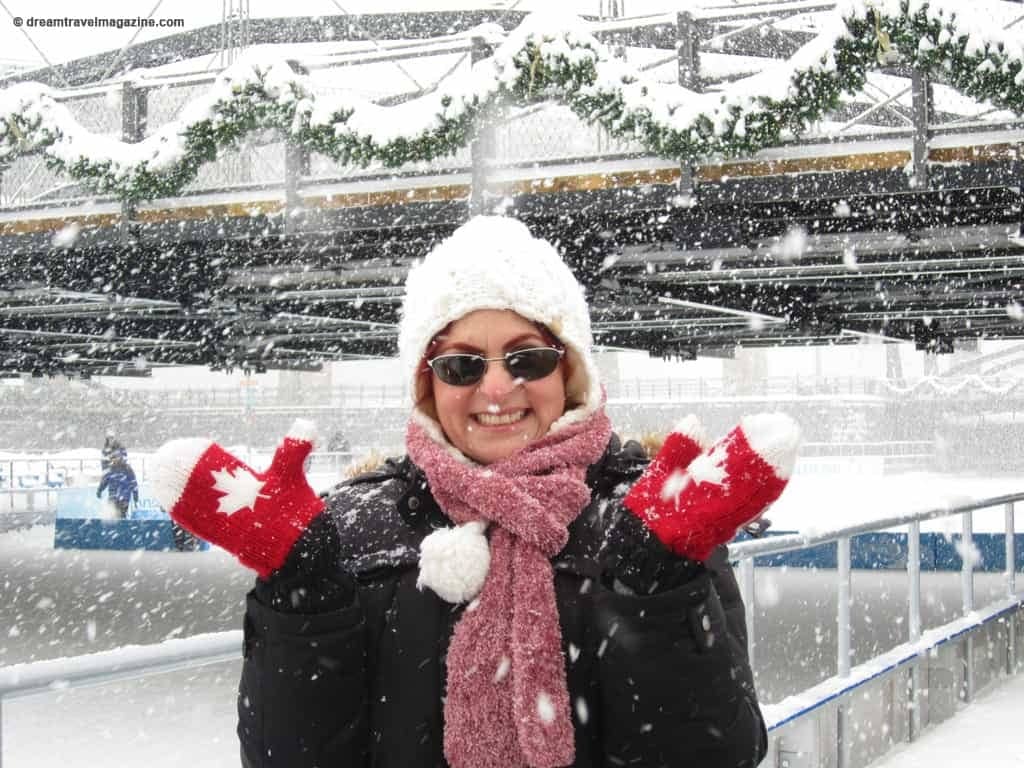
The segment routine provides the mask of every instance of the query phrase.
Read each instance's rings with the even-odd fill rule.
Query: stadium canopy
[[[0,92],[0,157],[0,374],[143,375],[159,365],[199,364],[221,369],[316,368],[324,361],[390,355],[408,265],[473,213],[512,214],[555,242],[590,293],[596,342],[603,347],[642,349],[663,357],[729,356],[737,347],[908,341],[937,354],[982,338],[1024,337],[1024,239],[1021,232],[1024,159],[1024,5],[988,0],[980,12],[961,19],[956,2],[781,0],[743,5],[710,2],[686,12],[627,18],[582,18],[492,10],[260,20],[202,30],[7,80]],[[224,64],[207,72],[213,54]]]

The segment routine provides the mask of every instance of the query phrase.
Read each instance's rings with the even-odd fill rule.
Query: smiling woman
[[[297,423],[264,473],[253,472],[213,442],[181,439],[165,446],[156,459],[160,499],[180,525],[234,553],[260,576],[248,600],[238,728],[245,767],[320,765],[480,768],[595,768],[621,764],[753,768],[765,756],[766,735],[745,650],[744,610],[722,545],[780,495],[791,472],[798,438],[795,424],[780,414],[751,417],[711,447],[695,417],[680,421],[650,465],[638,444],[623,446],[612,431],[592,354],[589,313],[582,289],[553,246],[510,218],[479,217],[462,226],[409,272],[398,350],[412,396],[405,457],[338,486],[323,500],[310,491],[301,467],[312,446],[311,424]],[[222,477],[248,475],[254,480],[246,506],[224,510]]]
[[[528,320],[508,310],[477,310],[456,321],[432,343],[437,353],[429,362],[433,371],[432,394],[439,421],[448,440],[465,455],[481,464],[488,464],[506,457],[547,433],[552,425],[565,411],[566,395],[560,360],[562,350],[547,346],[542,331]],[[479,372],[466,370],[466,365],[483,367]],[[468,355],[461,350],[477,352]]]

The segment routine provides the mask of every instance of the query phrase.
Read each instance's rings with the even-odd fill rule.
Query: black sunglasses
[[[485,373],[489,362],[502,361],[506,370],[513,378],[528,381],[535,381],[550,375],[557,367],[560,359],[564,354],[564,350],[552,347],[535,347],[510,351],[500,357],[487,358],[481,355],[469,353],[458,353],[444,354],[427,360],[427,364],[436,376],[446,384],[456,386],[466,386],[474,384],[481,380]]]

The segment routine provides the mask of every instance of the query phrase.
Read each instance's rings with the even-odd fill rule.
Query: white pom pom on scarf
[[[469,602],[477,596],[482,588],[490,566],[490,550],[486,534],[486,522],[474,521],[459,526],[439,529],[425,537],[420,548],[418,588],[428,587],[444,600],[450,603]]]

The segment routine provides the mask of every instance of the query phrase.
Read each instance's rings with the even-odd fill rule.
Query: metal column
[[[310,168],[310,156],[308,148],[297,144],[287,138],[285,145],[285,193],[284,232],[289,233],[294,232],[296,227],[296,213],[301,210],[303,205],[299,188],[302,178],[308,176]]]
[[[928,144],[930,136],[929,126],[932,109],[932,87],[927,73],[917,67],[912,70],[912,80],[911,89],[912,95],[913,143],[912,158],[913,172],[912,185],[918,189],[926,189],[929,183],[928,178],[927,160],[928,156]]]
[[[469,215],[473,216],[485,213],[487,187],[488,183],[488,164],[493,158],[496,144],[495,131],[492,116],[481,113],[477,117],[476,134],[471,143],[472,176],[469,203]],[[483,37],[474,37],[471,58],[473,65],[494,53]]]
[[[680,85],[693,91],[701,91],[699,48],[699,32],[697,24],[690,12],[684,11],[677,14],[677,80]],[[688,161],[680,165],[680,178],[677,190],[681,196],[692,197],[695,185],[693,167]]]
[[[143,88],[137,88],[130,82],[125,82],[122,86],[122,103],[121,107],[122,119],[122,141],[129,143],[138,143],[145,137],[148,112],[148,99],[147,90]],[[122,200],[119,233],[122,243],[131,243],[135,237],[134,221],[136,213],[135,205],[133,201]]]

